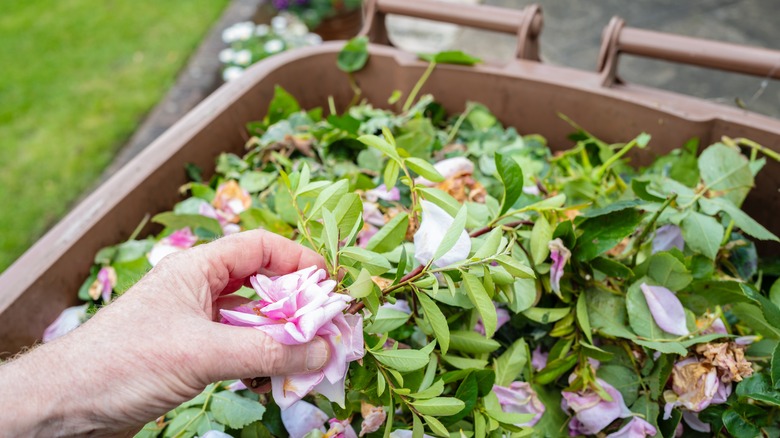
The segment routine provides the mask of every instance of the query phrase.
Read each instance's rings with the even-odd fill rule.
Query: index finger
[[[264,230],[251,230],[224,237],[210,243],[193,248],[192,252],[196,260],[201,260],[213,292],[221,292],[231,279],[243,279],[257,273],[270,276],[285,274],[315,265],[321,268],[325,267],[324,258],[314,251],[286,238]]]

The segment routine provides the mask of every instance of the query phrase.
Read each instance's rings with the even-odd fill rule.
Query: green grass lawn
[[[91,186],[144,116],[164,95],[191,54],[227,4],[227,0],[144,0],[122,1],[96,0],[3,0],[0,6],[0,175],[0,272],[7,267],[60,217],[83,191]]]

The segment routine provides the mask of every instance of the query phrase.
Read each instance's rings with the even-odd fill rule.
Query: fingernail
[[[250,387],[254,389],[258,388],[266,384],[270,381],[270,377],[257,377],[250,380]]]
[[[329,348],[326,342],[320,338],[317,338],[310,343],[307,352],[306,366],[308,371],[318,370],[324,366],[328,360],[329,356]]]

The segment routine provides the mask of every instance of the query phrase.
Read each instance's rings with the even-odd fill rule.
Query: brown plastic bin
[[[537,37],[542,27],[538,6],[515,12],[482,6],[458,7],[449,4],[443,8],[429,1],[380,0],[367,3],[366,34],[379,43],[370,45],[371,56],[366,68],[355,75],[368,101],[382,107],[396,88],[408,93],[428,65],[414,56],[387,45],[383,22],[385,13],[397,13],[518,34],[518,59],[499,65],[489,63],[472,67],[439,65],[421,91],[432,94],[450,112],[462,111],[467,101],[478,101],[488,106],[507,126],[516,126],[519,132],[543,134],[557,150],[568,147],[571,127],[557,116],[560,111],[608,142],[623,142],[646,130],[653,136],[650,150],[636,151],[634,159],[647,163],[654,154],[666,152],[697,136],[706,145],[724,136],[749,138],[778,151],[780,120],[668,92],[627,84],[604,85],[604,74],[538,63]],[[241,153],[247,137],[244,124],[263,117],[277,83],[289,91],[305,107],[326,106],[330,95],[341,109],[353,98],[347,76],[336,68],[336,57],[343,43],[335,42],[273,56],[249,69],[241,78],[220,88],[77,206],[0,277],[0,352],[12,353],[37,341],[45,327],[67,306],[77,303],[76,292],[86,277],[97,249],[125,240],[146,215],[170,209],[179,199],[178,188],[186,182],[184,163],[191,162],[208,171],[219,153],[227,151]],[[780,233],[780,221],[773,212],[780,211],[780,197],[777,192],[780,179],[780,164],[769,162],[745,206],[756,219],[776,233]],[[605,42],[605,60],[614,63],[622,50],[619,28]],[[778,253],[778,245],[761,247],[764,252]],[[770,55],[780,59],[780,53],[767,51]],[[706,47],[723,44],[707,42]],[[674,60],[691,61],[683,57]]]

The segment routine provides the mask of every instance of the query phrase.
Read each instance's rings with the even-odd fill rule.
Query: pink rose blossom
[[[550,256],[553,262],[553,263],[550,269],[550,282],[552,290],[557,294],[560,294],[560,281],[564,273],[564,268],[571,256],[570,250],[566,248],[560,238],[557,238],[549,242],[548,246],[550,250]]]
[[[366,191],[364,196],[367,201],[372,202],[376,202],[381,199],[381,200],[395,202],[400,201],[400,192],[398,188],[394,187],[388,191],[384,183],[371,190]]]
[[[498,398],[501,409],[505,413],[528,414],[534,415],[529,421],[515,425],[521,427],[530,427],[535,425],[541,418],[545,411],[545,407],[539,399],[537,394],[528,382],[515,381],[511,383],[509,387],[505,387],[497,385],[493,385],[493,391]]]
[[[633,417],[627,424],[617,431],[606,436],[606,438],[644,438],[648,436],[655,436],[657,432],[656,428],[642,418],[637,417]]]
[[[438,267],[444,267],[466,259],[471,249],[471,243],[468,233],[463,229],[455,244],[448,252],[434,260],[435,253],[444,239],[445,235],[454,222],[454,218],[439,206],[428,201],[421,201],[422,211],[422,217],[420,227],[414,235],[415,259],[422,265],[426,265],[431,262]]]
[[[686,325],[686,318],[685,311],[680,301],[673,292],[666,288],[661,286],[651,286],[643,283],[639,286],[645,297],[648,307],[653,318],[657,325],[663,330],[669,333],[681,336],[686,335],[690,333]]]
[[[43,333],[42,340],[44,343],[52,341],[66,334],[79,326],[86,318],[86,312],[89,304],[83,304],[85,305],[71,307],[64,310],[53,323],[48,326]]]
[[[509,313],[506,309],[498,307],[495,302],[494,305],[496,307],[497,321],[496,331],[502,327],[505,324],[510,321],[511,317]],[[486,334],[483,322],[481,317],[478,318],[473,329],[484,336]]]
[[[339,405],[344,406],[344,382],[349,362],[363,357],[363,324],[361,315],[347,315],[343,313],[352,298],[347,295],[334,293],[336,282],[327,278],[325,271],[314,266],[293,273],[271,278],[262,275],[250,276],[250,282],[261,299],[231,310],[221,310],[223,321],[231,325],[253,327],[264,332],[278,342],[288,345],[305,344],[318,335],[330,345],[331,353],[330,359],[322,370],[312,373],[271,377],[274,399],[283,411],[313,390]]]
[[[168,255],[194,246],[198,239],[192,232],[189,227],[185,227],[174,232],[156,242],[150,251],[147,255],[147,259],[152,266],[156,266],[162,258]]]
[[[250,194],[245,190],[234,180],[228,180],[218,186],[212,204],[217,211],[221,212],[227,221],[235,223],[239,220],[238,215],[249,208],[252,202]]]
[[[318,430],[324,433],[326,431],[324,424],[328,419],[328,415],[316,406],[308,402],[300,400],[281,412],[281,419],[290,438],[302,438],[314,430]]]
[[[562,391],[563,398],[561,404],[564,411],[573,411],[574,415],[570,420],[569,429],[571,436],[582,435],[592,435],[599,432],[618,418],[625,418],[633,415],[626,406],[619,391],[601,379],[596,379],[598,384],[603,388],[612,399],[612,401],[607,401],[601,398],[598,393],[591,388],[581,392]]]

